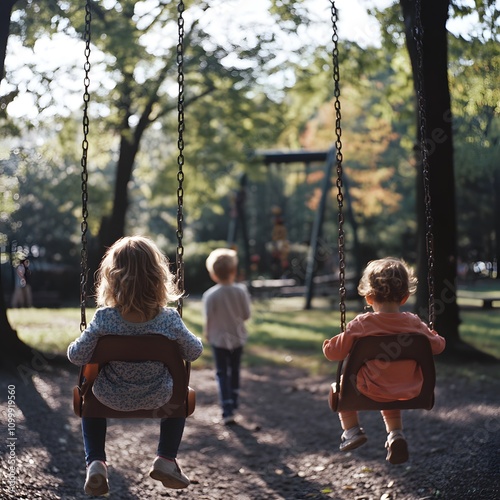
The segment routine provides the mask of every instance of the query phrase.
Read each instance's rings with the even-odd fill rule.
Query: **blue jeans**
[[[81,422],[84,445],[86,465],[88,465],[95,460],[106,461],[105,444],[107,426],[107,422],[106,418],[97,418],[83,417]],[[171,459],[175,459],[181,442],[186,419],[183,416],[178,418],[169,418],[161,419],[159,444],[157,450],[157,455]]]
[[[243,351],[243,346],[232,350],[212,346],[216,368],[216,375],[218,383],[220,400],[223,413],[223,417],[231,417],[238,405],[238,399],[240,384],[240,371],[241,359]]]

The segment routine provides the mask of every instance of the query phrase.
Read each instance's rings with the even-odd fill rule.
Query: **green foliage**
[[[6,148],[0,160],[0,181],[3,185],[3,195],[0,201],[0,232],[10,241],[17,241],[19,245],[29,247],[34,246],[38,247],[39,256],[46,262],[56,262],[78,266],[80,259],[80,224],[82,216],[81,169],[81,145],[78,141],[77,123],[71,119],[66,119],[63,123],[57,136],[45,139],[39,146]],[[107,165],[100,165],[100,160],[95,154],[89,164],[88,195],[89,219],[89,239],[98,232],[99,215],[106,209],[109,198],[112,175]],[[93,144],[101,145],[107,138],[96,133]]]
[[[162,226],[154,221],[172,222],[168,212],[174,204],[174,196],[164,195],[175,174],[171,167],[176,164],[177,128],[176,118],[177,56],[177,12],[175,2],[151,2],[146,6],[131,0],[121,2],[93,2],[92,25],[92,55],[97,49],[97,58],[91,57],[92,69],[90,77],[92,92],[90,105],[92,158],[98,158],[99,165],[119,164],[116,183],[120,186],[131,186],[132,215],[128,222],[128,229],[146,225],[156,230]],[[185,26],[185,45],[184,68],[186,84],[185,104],[194,119],[186,130],[186,144],[191,145],[190,158],[195,167],[186,201],[191,207],[187,215],[195,221],[205,208],[216,210],[218,200],[235,186],[227,179],[244,171],[247,152],[260,144],[273,142],[280,131],[278,106],[266,94],[258,82],[270,73],[277,74],[285,70],[285,65],[275,66],[275,34],[281,30],[294,34],[298,25],[305,24],[305,11],[290,5],[277,5],[273,15],[272,33],[255,25],[255,36],[241,41],[215,41],[203,25],[203,15],[214,5],[208,2],[202,5],[187,5],[191,15]],[[27,44],[33,43],[43,30],[50,35],[55,32],[73,35],[84,31],[84,10],[79,6],[53,0],[39,19],[31,15],[41,7],[37,1],[19,4],[15,20],[15,36]],[[58,73],[42,73],[39,79],[37,102],[47,107],[53,103],[54,94],[48,88],[57,83]],[[112,212],[112,199],[99,204],[98,215]],[[143,142],[161,144],[151,156],[151,148],[144,149]],[[153,203],[153,217],[150,224],[146,204]],[[139,175],[131,182],[131,168],[139,170]],[[102,184],[99,172],[89,176]],[[215,176],[218,180],[216,189],[210,189]],[[95,85],[96,68],[99,84]]]
[[[500,239],[500,234],[495,234],[496,205],[498,185],[500,177],[500,166],[497,161],[500,154],[500,55],[497,41],[474,38],[467,41],[460,37],[450,37],[450,51],[453,56],[450,68],[450,83],[453,93],[452,109],[455,127],[455,167],[459,229],[460,256],[465,261],[472,259],[494,260],[495,252],[491,242]]]
[[[341,77],[342,149],[344,160],[347,196],[347,203],[352,205],[364,261],[376,257],[379,253],[395,253],[413,261],[415,257],[414,235],[415,231],[415,161],[413,157],[413,142],[410,137],[415,132],[412,81],[408,57],[403,47],[388,55],[384,49],[370,48],[363,49],[353,43],[344,43],[339,51],[343,56],[340,68]],[[289,94],[293,109],[303,113],[304,122],[293,122],[285,134],[296,137],[298,133],[301,146],[307,149],[329,149],[334,141],[336,121],[332,93],[331,75],[324,71],[327,66],[324,52],[318,52],[314,63],[312,77],[298,68],[299,79]],[[311,172],[309,179],[315,179],[317,184],[309,184],[306,204],[313,212],[318,204],[321,174]],[[331,218],[335,218],[336,202],[335,188],[332,192]],[[335,240],[336,227],[328,227],[325,238]],[[350,236],[354,228],[349,228]]]
[[[47,151],[45,157],[35,150],[13,150],[9,157],[0,161],[0,168],[5,189],[1,209],[0,233],[4,233],[9,241],[16,240],[20,246],[37,247],[39,255],[45,255],[47,260],[68,263],[75,262],[78,252],[75,239],[68,237],[74,234],[77,227],[78,205],[80,198],[78,187],[73,178],[79,173],[74,164],[60,163]]]
[[[380,22],[381,26],[382,46],[391,54],[401,49],[404,45],[405,41],[404,31],[404,22],[400,4],[400,2],[395,1],[394,3],[382,9],[375,7],[369,8],[368,12],[376,18]]]
[[[301,0],[293,2],[284,2],[280,0],[271,0],[271,6],[270,13],[280,20],[284,21],[284,27],[292,31],[296,30],[298,26],[307,21],[305,15],[305,11],[301,4],[305,4],[304,0]]]
[[[6,111],[9,104],[14,101],[18,94],[18,90],[16,89],[10,91],[3,95],[0,95],[0,128],[4,131],[5,135],[15,136],[19,134],[20,130],[14,121],[8,115]],[[3,150],[2,152],[0,154],[3,154]]]
[[[301,165],[273,169],[264,167],[251,153],[260,149],[327,149],[335,140],[331,47],[300,43],[299,34],[309,23],[305,2],[273,2],[269,15],[240,43],[211,33],[205,20],[215,5],[210,2],[186,2],[189,13],[185,38],[186,105],[184,206],[187,244],[208,240],[223,240],[227,234],[231,201],[242,173],[249,175],[247,212],[252,251],[266,258],[273,225],[271,210],[274,204],[283,208],[289,237],[294,245],[307,241],[318,201],[322,165],[311,165],[308,171]],[[151,234],[169,249],[176,245],[177,127],[176,2],[126,2],[93,2],[89,187],[91,236],[97,236],[102,217],[111,214],[117,161],[134,156],[133,141],[138,141],[132,176],[128,184],[127,232]],[[405,47],[400,6],[395,2],[384,11],[371,10],[382,24],[383,48],[362,47],[341,39],[341,89],[344,162],[364,260],[381,253],[394,253],[415,260],[415,163],[413,153],[415,130],[414,102],[410,66]],[[468,39],[450,37],[450,81],[453,99],[457,193],[459,212],[459,245],[465,259],[473,243],[491,254],[494,213],[492,179],[497,170],[499,123],[497,12],[492,2],[477,2],[476,8],[484,29],[475,30]],[[75,57],[78,74],[68,65],[47,70],[37,64],[30,69],[28,90],[36,93],[36,106],[40,109],[36,138],[44,147],[25,146],[31,156],[43,156],[28,163],[46,162],[45,167],[24,174],[11,169],[12,177],[2,176],[1,231],[19,239],[34,238],[49,249],[47,253],[74,260],[79,237],[79,165],[81,125],[78,118],[57,116],[39,124],[58,100],[57,86],[66,73],[71,81],[80,81],[83,55]],[[82,36],[85,12],[81,4],[52,0],[46,2],[18,0],[14,12],[12,36],[30,49],[45,36]],[[334,191],[327,210],[324,239],[332,250],[336,243],[336,203]],[[464,2],[453,2],[456,15],[469,15],[472,9]],[[238,32],[244,20],[232,19],[230,28]],[[9,146],[2,151],[2,162],[11,155]],[[11,124],[20,129],[27,124],[11,120]],[[9,82],[21,83],[11,71]],[[56,147],[51,136],[56,132],[58,140]],[[282,46],[285,38],[292,48]],[[348,228],[350,246],[352,228]]]
[[[475,0],[472,2],[462,0],[450,1],[452,15],[458,17],[477,16],[478,25],[473,28],[469,34],[471,38],[476,37],[482,42],[494,40],[498,40],[500,33],[500,12],[497,0]]]
[[[499,27],[498,21],[500,14],[497,2],[477,0],[471,3],[459,0],[451,2],[450,17],[466,17],[471,24],[466,35],[458,36],[448,34],[449,50],[449,85],[451,94],[453,123],[454,163],[457,209],[458,251],[462,260],[479,259],[492,260],[497,257],[500,229],[495,227],[497,195],[500,173],[497,159],[499,155],[500,139],[499,51],[498,47]],[[407,92],[411,75],[407,60],[401,61],[401,50],[404,45],[404,30],[400,2],[395,2],[383,9],[369,9],[381,24],[383,48],[393,58],[392,65],[396,70],[395,61],[400,60],[399,68],[395,73],[398,79],[406,79],[403,83],[405,89],[396,87],[388,96],[389,102],[399,101],[403,106],[405,122],[408,117],[408,109],[413,114],[413,101]],[[407,141],[414,133],[412,126],[401,134],[401,144],[406,141],[406,151],[410,153],[413,140]],[[398,112],[395,106],[392,111],[393,122],[397,124]],[[406,170],[410,174],[413,161],[409,160]],[[397,151],[391,146],[386,151]],[[386,225],[391,229],[392,221]],[[412,230],[411,222],[407,229]]]

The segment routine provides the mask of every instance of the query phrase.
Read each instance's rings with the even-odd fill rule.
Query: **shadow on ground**
[[[192,370],[192,383],[197,393],[197,407],[193,416],[189,418],[178,460],[193,483],[185,490],[168,490],[148,477],[147,473],[155,454],[160,424],[153,420],[112,420],[109,425],[107,445],[111,491],[109,499],[135,499],[180,498],[197,500],[234,498],[239,500],[302,499],[451,499],[491,500],[500,497],[499,458],[500,440],[499,365],[488,366],[474,365],[460,376],[455,376],[453,368],[438,369],[435,407],[432,411],[414,410],[405,413],[405,431],[409,442],[411,457],[406,464],[392,466],[385,461],[385,434],[381,417],[377,412],[364,412],[360,418],[369,438],[366,445],[350,453],[338,452],[340,429],[337,417],[329,410],[326,399],[329,379],[325,377],[309,377],[292,367],[252,369],[243,371],[242,402],[237,426],[221,426],[214,375],[211,370]],[[1,499],[83,499],[84,459],[78,418],[72,413],[71,394],[78,370],[63,363],[49,370],[35,369],[33,363],[15,376],[2,373],[0,388],[3,472]],[[7,387],[15,385],[15,483],[9,483],[9,468]]]

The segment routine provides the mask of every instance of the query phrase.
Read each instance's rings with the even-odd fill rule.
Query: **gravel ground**
[[[109,498],[118,500],[177,498],[198,500],[235,499],[239,500],[302,499],[375,500],[408,499],[492,500],[500,498],[500,386],[499,365],[473,366],[457,378],[452,367],[439,365],[435,407],[432,411],[414,410],[405,413],[405,431],[409,442],[410,460],[405,464],[394,466],[385,461],[385,434],[381,416],[376,412],[364,412],[360,418],[369,438],[368,444],[352,452],[343,453],[338,450],[340,427],[337,416],[328,409],[327,394],[330,379],[326,377],[308,377],[293,368],[263,368],[243,371],[241,403],[238,425],[227,427],[221,425],[214,374],[211,370],[193,370],[191,382],[197,393],[197,409],[189,419],[178,459],[192,483],[186,490],[168,490],[146,474],[154,457],[159,426],[155,420],[113,420],[109,423],[107,446],[110,488]],[[2,476],[1,499],[88,499],[83,492],[85,470],[79,420],[72,412],[71,393],[78,374],[74,367],[61,365],[48,371],[37,371],[40,364],[34,360],[29,370],[23,370],[21,378],[1,373],[0,392],[0,444]],[[8,386],[15,385],[15,427],[11,425],[17,441],[8,440]]]

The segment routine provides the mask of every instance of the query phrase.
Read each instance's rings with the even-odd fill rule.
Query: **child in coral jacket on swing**
[[[326,358],[332,361],[339,361],[345,359],[349,353],[355,340],[360,337],[377,335],[422,333],[429,338],[433,355],[441,353],[445,347],[445,339],[432,330],[415,314],[408,312],[401,312],[400,308],[416,290],[417,281],[412,270],[404,261],[390,257],[369,262],[359,283],[358,292],[374,311],[359,315],[347,324],[345,331],[323,342],[323,352]],[[388,401],[398,399],[411,399],[420,393],[422,378],[420,369],[412,359],[397,362],[383,370],[377,369],[370,370],[370,360],[358,372],[358,390],[375,401]],[[409,457],[407,444],[403,431],[401,410],[382,410],[381,412],[388,435],[386,445],[388,451],[386,459],[393,464],[405,463]],[[340,451],[354,450],[368,441],[364,431],[360,426],[357,411],[346,411],[338,413],[343,431],[341,438]]]

